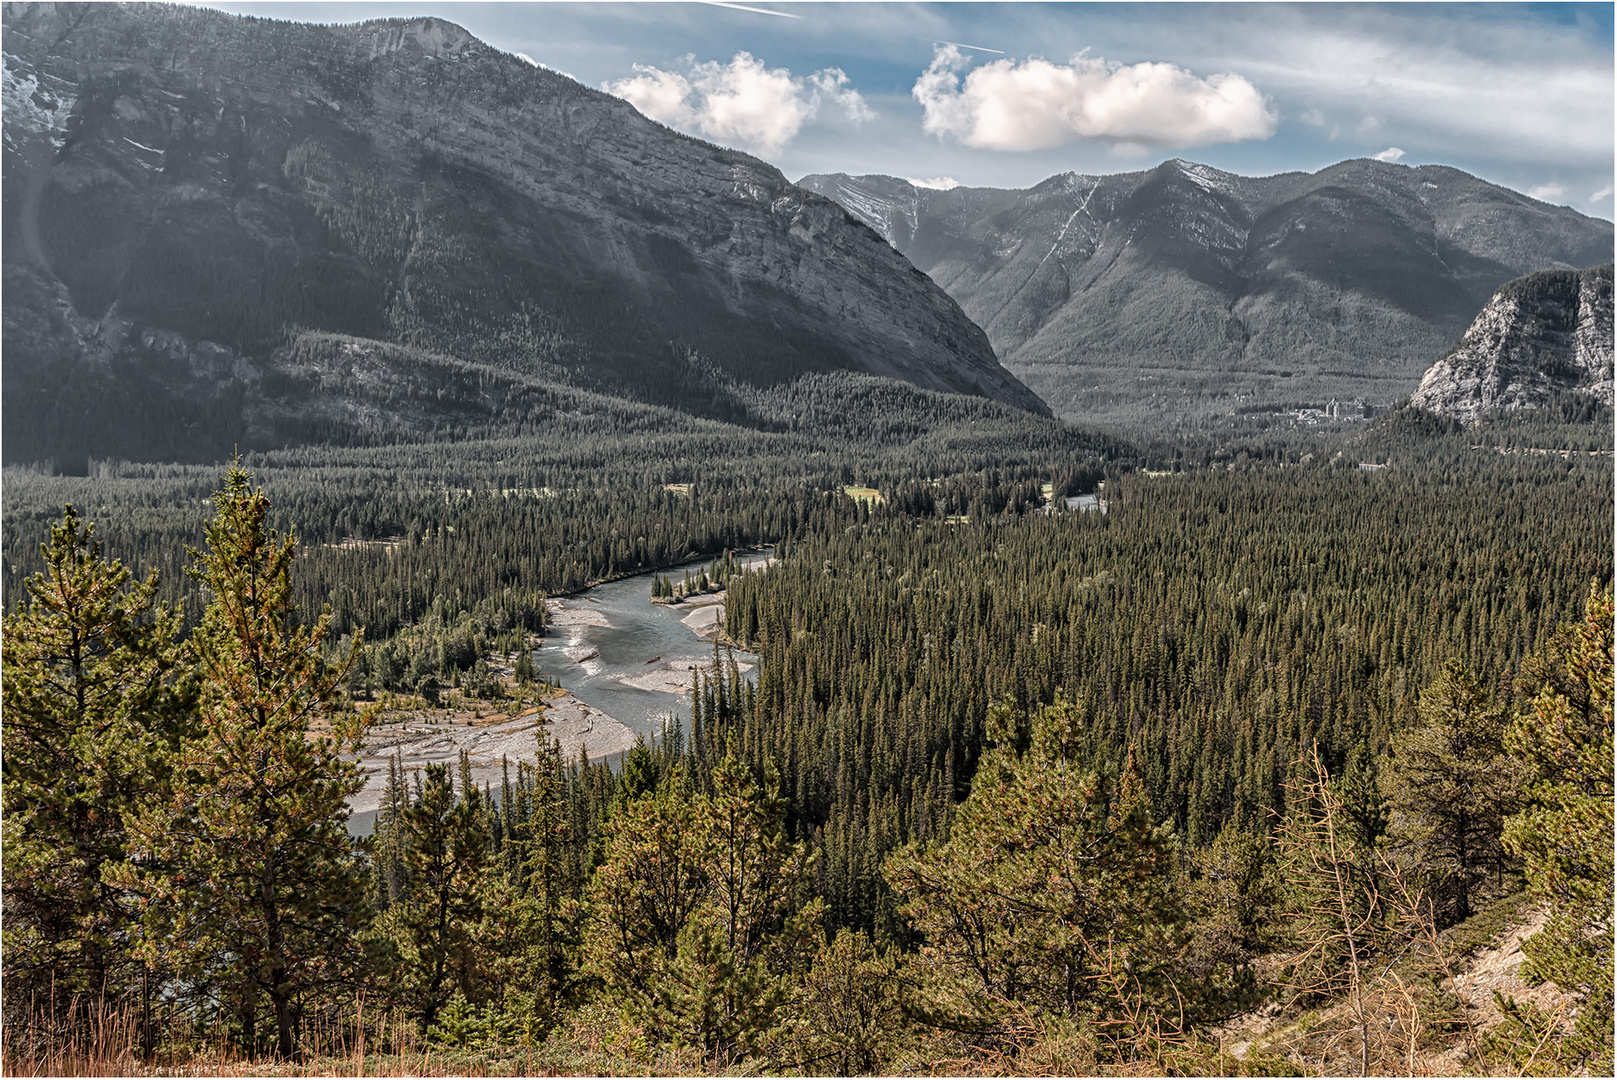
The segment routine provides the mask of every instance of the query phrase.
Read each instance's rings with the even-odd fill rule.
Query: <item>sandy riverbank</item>
[[[367,785],[348,802],[354,814],[378,810],[386,786],[389,760],[397,753],[407,773],[431,763],[443,763],[456,770],[462,750],[469,754],[474,782],[499,787],[505,761],[514,769],[517,761],[535,761],[538,735],[561,742],[563,760],[572,762],[586,749],[591,760],[628,750],[634,743],[634,733],[619,721],[565,693],[548,700],[542,708],[532,706],[514,716],[496,712],[479,719],[463,712],[418,709],[393,714],[370,728],[359,761],[367,776]]]
[[[710,658],[702,661],[678,660],[669,662],[660,667],[650,668],[643,674],[617,680],[625,685],[642,690],[674,694],[688,694],[693,684],[695,674],[699,672],[706,678],[712,676],[716,669]],[[742,675],[749,675],[753,670],[754,664],[738,661],[737,665]]]

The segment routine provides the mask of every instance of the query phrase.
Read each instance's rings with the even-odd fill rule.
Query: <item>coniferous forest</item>
[[[221,467],[92,462],[82,477],[12,467],[4,481],[4,1028],[7,1071],[262,1072],[961,1074],[1599,1074],[1612,1068],[1612,456],[1587,446],[1610,414],[1460,428],[1407,409],[1346,433],[1237,428],[1170,444],[1099,436],[996,406],[860,378],[811,376],[785,396],[750,403],[752,425],[597,416],[579,434],[253,454]],[[682,718],[612,762],[570,759],[543,733],[498,784],[477,784],[466,765],[390,770],[372,832],[348,830],[365,728],[456,685],[464,699],[535,693],[529,649],[550,629],[546,599],[652,571],[663,600],[693,559],[712,560],[725,591],[723,634]],[[1511,930],[1526,940],[1523,988],[1491,997],[1456,980]],[[724,554],[770,544],[775,559],[764,573],[727,574]],[[1066,495],[1096,495],[1095,510],[1065,510]]]

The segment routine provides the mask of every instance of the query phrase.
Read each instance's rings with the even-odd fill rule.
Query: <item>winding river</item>
[[[569,760],[582,746],[594,761],[616,761],[630,747],[636,734],[657,737],[670,717],[689,718],[689,690],[696,672],[712,670],[714,641],[722,622],[722,593],[700,595],[677,605],[654,605],[650,601],[655,572],[598,585],[575,595],[549,600],[550,626],[543,644],[532,653],[541,677],[556,677],[568,694],[549,703],[543,730],[559,739]],[[537,722],[532,710],[510,718],[497,714],[485,725],[462,725],[431,713],[404,715],[374,728],[362,760],[371,780],[351,801],[350,831],[363,836],[372,831],[390,758],[397,753],[407,769],[438,760],[453,767],[462,751],[468,754],[474,781],[498,787],[507,761],[532,760]],[[772,556],[769,550],[733,556],[742,570],[761,570]],[[744,673],[753,671],[757,657],[741,652],[732,653]],[[686,567],[663,572],[678,583]],[[689,566],[698,574],[706,563]]]
[[[660,732],[664,721],[675,714],[688,721],[691,671],[711,666],[713,658],[712,632],[716,632],[720,610],[712,595],[672,606],[649,602],[655,574],[644,574],[606,583],[552,602],[552,624],[543,645],[532,654],[542,676],[558,678],[562,686],[586,704],[616,719],[649,739]],[[770,551],[734,555],[736,565],[753,570],[768,564]],[[737,651],[734,658],[748,670],[757,658]],[[683,577],[683,567],[665,572],[676,583]],[[690,566],[697,573],[706,563]]]

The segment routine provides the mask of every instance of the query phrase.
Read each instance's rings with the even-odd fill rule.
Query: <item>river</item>
[[[593,761],[616,761],[631,746],[634,734],[657,737],[670,717],[689,718],[689,690],[696,670],[712,671],[714,639],[722,625],[722,593],[699,595],[682,604],[664,605],[649,602],[656,573],[647,573],[599,585],[577,594],[548,601],[550,623],[544,643],[532,653],[541,678],[556,678],[568,694],[550,701],[541,731],[559,738],[569,759],[583,745]],[[474,781],[498,787],[506,761],[532,760],[537,720],[531,710],[519,716],[494,715],[483,725],[460,724],[431,712],[403,715],[373,729],[361,761],[371,778],[365,789],[351,800],[350,830],[359,836],[370,833],[384,788],[387,762],[396,752],[407,769],[437,760],[454,767],[462,750],[469,754]],[[745,571],[768,566],[769,550],[735,555],[734,562]],[[755,671],[756,656],[734,652],[744,674]],[[679,583],[686,567],[663,572]],[[690,565],[695,574],[708,564]]]
[[[552,601],[552,625],[542,646],[532,654],[542,676],[557,678],[575,697],[649,738],[661,732],[664,721],[675,714],[688,721],[691,671],[711,665],[713,654],[712,636],[703,636],[690,624],[707,622],[715,633],[719,611],[712,596],[697,597],[694,603],[666,605],[649,602],[655,574],[644,574],[599,585],[578,594]],[[770,551],[736,554],[735,563],[746,570],[767,566]],[[734,658],[748,670],[757,661],[754,655],[737,652]],[[684,567],[665,572],[676,583],[683,579]],[[707,563],[692,565],[696,573]]]

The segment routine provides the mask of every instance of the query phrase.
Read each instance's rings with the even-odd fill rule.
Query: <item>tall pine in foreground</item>
[[[1613,860],[1614,838],[1613,740],[1613,595],[1609,588],[1590,594],[1583,623],[1563,631],[1542,656],[1527,666],[1536,696],[1506,733],[1506,745],[1532,772],[1524,809],[1504,824],[1505,845],[1522,857],[1529,891],[1550,904],[1550,917],[1544,929],[1523,942],[1529,980],[1551,980],[1580,1001],[1576,1029],[1557,1065],[1569,1071],[1586,1063],[1592,1073],[1613,1067]]]
[[[78,997],[81,1004],[132,989],[136,973],[129,964],[127,910],[102,873],[127,860],[126,839],[121,817],[180,735],[187,713],[176,614],[155,602],[156,575],[134,584],[122,563],[104,561],[94,531],[68,507],[42,550],[46,570],[26,580],[28,604],[3,621],[3,671],[4,955],[7,1022],[32,1002],[43,1011]]]
[[[211,600],[193,640],[203,685],[196,733],[180,742],[171,781],[129,817],[130,848],[135,861],[123,867],[122,882],[143,899],[144,956],[176,971],[184,984],[234,1012],[242,1051],[259,1053],[258,1018],[266,999],[273,1015],[276,1056],[297,1057],[299,1012],[306,998],[347,977],[356,931],[366,919],[362,862],[347,829],[347,799],[364,784],[357,765],[338,756],[358,742],[360,719],[334,705],[348,665],[330,666],[321,657],[328,618],[300,626],[291,601],[290,573],[297,541],[268,529],[269,500],[238,464],[229,470],[206,532],[207,551],[193,551],[193,577],[205,587]]]
[[[1504,819],[1516,810],[1521,780],[1520,765],[1503,751],[1506,706],[1494,703],[1482,684],[1456,660],[1449,661],[1440,677],[1421,692],[1417,724],[1394,739],[1391,767],[1385,775],[1392,816],[1393,841],[1413,854],[1426,872],[1439,899],[1445,920],[1459,923],[1472,915],[1471,896],[1486,870],[1499,871],[1506,855],[1500,841]]]

